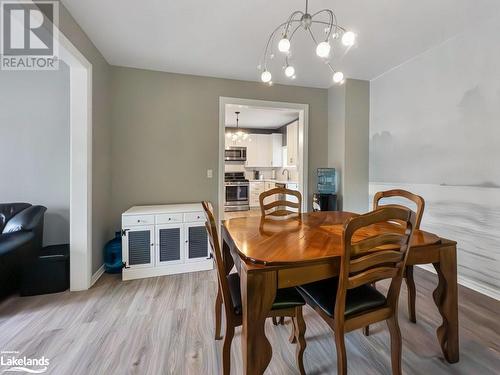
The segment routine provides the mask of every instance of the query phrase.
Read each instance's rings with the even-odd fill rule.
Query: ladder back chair
[[[373,204],[373,209],[375,210],[381,207],[402,207],[406,208],[408,207],[398,204],[381,204],[381,200],[385,198],[404,198],[412,202],[416,205],[416,218],[415,229],[420,229],[420,226],[422,219],[425,206],[425,200],[420,196],[404,190],[398,189],[383,191],[375,194]],[[416,288],[413,273],[413,266],[406,266],[404,277],[407,285],[408,293],[408,297],[407,301],[408,305],[409,319],[411,322],[416,323]],[[370,332],[366,331],[367,335]]]
[[[301,214],[302,200],[302,196],[300,192],[295,190],[291,190],[284,188],[275,188],[264,192],[259,195],[259,200],[262,219],[271,218],[284,218]],[[278,324],[284,325],[284,317],[282,316],[278,319],[274,316],[272,320],[274,325],[279,325]],[[294,202],[286,200],[287,195],[293,196],[297,198],[297,202]],[[276,199],[266,203],[266,199],[270,197]],[[290,208],[295,210],[293,211],[288,209]]]
[[[389,329],[391,341],[391,361],[393,374],[401,374],[401,362],[402,340],[397,318],[398,300],[407,255],[416,220],[414,212],[408,209],[392,207],[381,209],[353,218],[345,224],[342,239],[344,251],[341,261],[339,277],[329,279],[303,285],[297,288],[307,302],[326,322],[334,332],[337,354],[337,374],[347,375],[347,361],[344,335],[349,332],[380,321],[386,321]],[[392,279],[386,296],[375,289],[371,283],[386,279]],[[404,231],[393,223],[394,219],[405,223]],[[359,239],[361,234],[363,239]]]
[[[302,212],[302,196],[300,192],[295,190],[291,190],[284,188],[274,188],[260,194],[259,198],[261,213],[262,217],[283,217],[293,215],[300,215]],[[297,202],[288,201],[286,198],[287,195],[293,196],[297,198]],[[267,203],[265,202],[266,198],[274,197],[277,196],[277,199]],[[289,209],[295,209],[293,211]]]
[[[202,202],[206,218],[206,227],[211,247],[211,253],[215,261],[215,265],[217,270],[218,286],[222,299],[226,319],[226,323],[222,354],[222,359],[223,375],[230,375],[230,368],[231,346],[235,328],[242,325],[242,316],[243,310],[239,275],[236,273],[227,274],[224,263],[211,202]],[[295,288],[277,289],[276,297],[268,317],[283,316],[292,317],[293,326],[292,335],[289,340],[293,343],[296,343],[296,355],[297,365],[301,374],[305,374],[303,363],[303,355],[306,345],[304,336],[306,328],[302,313],[302,307],[306,304],[304,300]]]

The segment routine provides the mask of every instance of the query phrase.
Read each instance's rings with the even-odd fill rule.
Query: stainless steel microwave
[[[247,148],[245,147],[230,147],[226,149],[225,150],[225,161],[246,161],[247,157]]]

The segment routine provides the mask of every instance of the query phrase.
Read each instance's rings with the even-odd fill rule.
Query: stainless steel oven
[[[225,161],[246,161],[247,149],[246,147],[230,147],[226,149],[225,150]]]
[[[224,211],[240,211],[249,210],[249,181],[244,178],[244,172],[226,172],[225,175],[225,180],[224,184],[225,192],[225,202]]]

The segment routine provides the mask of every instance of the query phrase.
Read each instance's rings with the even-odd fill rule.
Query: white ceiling
[[[259,77],[257,67],[269,33],[295,9],[303,9],[305,0],[255,0],[249,1],[213,0],[209,1],[193,0],[176,1],[172,0],[61,0],[110,64],[189,74],[257,81]],[[472,33],[474,26],[488,18],[500,14],[500,0],[345,0],[341,1],[311,0],[309,4],[310,12],[331,7],[337,15],[339,24],[358,33],[358,45],[347,54],[333,59],[333,64],[349,78],[372,79],[418,54],[469,28]],[[314,47],[304,33],[297,33],[292,43],[293,57],[297,78],[291,82],[282,72],[282,59],[274,58],[272,69],[274,82],[323,88],[331,86],[331,72],[316,56]]]
[[[236,127],[236,116],[235,111],[239,111],[239,126],[243,128],[275,129],[291,122],[299,117],[299,113],[286,109],[277,109],[263,108],[235,105],[226,105],[225,112],[225,127]]]

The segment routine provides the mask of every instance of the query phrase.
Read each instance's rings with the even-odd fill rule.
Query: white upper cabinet
[[[247,155],[246,167],[264,168],[281,167],[282,165],[282,156],[281,152],[282,144],[282,134],[250,134],[246,141]]]
[[[291,166],[296,166],[298,158],[298,121],[296,121],[291,124],[287,126],[287,158],[286,165]]]
[[[259,161],[259,139],[258,134],[250,134],[246,141],[247,153],[247,159],[245,163],[246,168],[247,167],[258,167]]]
[[[271,166],[274,167],[281,167],[283,166],[282,153],[282,141],[283,137],[282,134],[273,134],[271,135],[272,143],[272,162]]]

